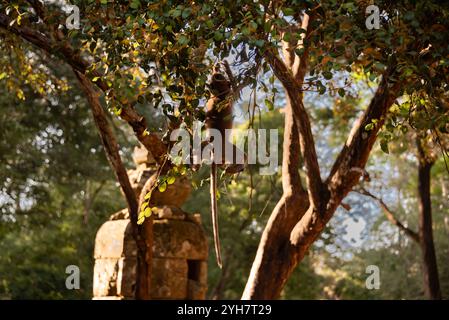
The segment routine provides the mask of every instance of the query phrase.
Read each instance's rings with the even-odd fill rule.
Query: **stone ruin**
[[[185,202],[191,191],[190,183],[185,179],[179,179],[164,192],[153,191],[152,198],[152,207],[156,208],[153,223],[154,240],[153,247],[153,273],[151,279],[151,299],[205,299],[207,288],[207,258],[208,252],[207,239],[202,227],[199,214],[189,214],[181,210],[180,206]],[[93,299],[134,299],[137,248],[132,233],[128,210],[124,209],[111,216],[109,220],[102,225],[96,235],[94,255],[95,261],[93,291]],[[144,147],[136,147],[133,157],[137,169],[128,171],[129,178],[138,199],[145,182],[156,175],[155,161]]]

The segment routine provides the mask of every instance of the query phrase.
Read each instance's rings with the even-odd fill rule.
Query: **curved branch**
[[[396,226],[401,230],[408,236],[413,240],[418,243],[420,242],[420,238],[418,233],[407,227],[402,223],[398,220],[393,212],[382,199],[374,195],[367,190],[361,186],[360,191],[358,189],[356,192],[369,197],[377,201],[384,212],[386,217],[392,224]]]
[[[399,94],[402,82],[398,81],[391,85],[390,79],[395,71],[395,65],[391,65],[384,74],[375,94],[366,110],[355,123],[342,150],[335,161],[330,173],[326,181],[332,194],[332,200],[328,205],[327,211],[332,212],[340,204],[342,199],[352,190],[353,186],[357,184],[362,175],[370,153],[377,138],[377,135],[384,122],[389,109]],[[370,131],[366,130],[366,125],[376,123]]]
[[[287,103],[284,109],[284,133],[283,152],[282,179],[284,194],[295,193],[297,192],[303,196],[307,194],[302,185],[298,170],[301,162],[300,155],[304,158],[304,151],[300,147],[300,138],[297,125],[294,117],[290,99],[287,95]],[[295,54],[294,49],[298,44],[292,41],[290,42],[283,41],[282,48],[285,63],[294,75],[300,84],[302,84],[304,80],[305,72],[307,68],[308,48],[306,48],[302,56],[300,57]],[[309,20],[306,14],[300,27],[307,30]],[[301,39],[299,46],[303,47],[303,42]]]
[[[89,103],[95,123],[110,163],[112,167],[125,196],[132,223],[137,225],[138,205],[137,199],[128,177],[127,171],[122,162],[117,141],[110,127],[105,113],[99,101],[99,94],[94,90],[93,86],[86,76],[85,76],[79,72],[75,71],[76,76],[78,79]]]
[[[149,221],[139,229],[137,222],[139,206],[135,193],[132,187],[125,167],[122,162],[117,141],[110,127],[105,113],[99,101],[99,95],[90,81],[86,76],[79,72],[74,70],[75,73],[87,98],[92,111],[93,117],[102,141],[107,157],[125,196],[130,217],[133,237],[136,242],[138,253],[138,257],[137,261],[138,267],[138,272],[136,272],[136,299],[150,299],[150,279],[152,263],[152,250],[147,248],[152,248],[152,226]]]
[[[302,102],[301,83],[295,77],[291,71],[272,49],[268,49],[263,53],[277,78],[281,81],[287,93],[292,108],[295,121],[299,131],[300,145],[304,155],[304,161],[307,177],[307,185],[310,198],[312,203],[315,208],[320,208],[325,202],[323,198],[325,187],[321,179],[320,172],[309,116]]]
[[[11,19],[6,15],[0,12],[0,27],[1,27],[17,35],[41,49],[50,54],[55,54],[61,58],[75,70],[84,75],[89,67],[89,63],[84,59],[72,48],[68,42],[64,41],[55,42],[42,33],[32,28],[25,26],[10,25]],[[167,151],[167,147],[157,134],[148,132],[147,129],[146,119],[136,111],[132,104],[127,104],[122,110],[119,116],[124,120],[132,127],[135,134],[139,141],[144,145],[147,150],[151,152],[158,164],[163,164]],[[100,79],[94,83],[105,93],[110,97],[114,94],[106,83]],[[96,71],[92,73],[92,77],[102,77]]]

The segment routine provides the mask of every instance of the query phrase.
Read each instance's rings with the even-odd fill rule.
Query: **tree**
[[[56,64],[48,64],[47,77],[42,83],[50,90],[41,91],[39,86],[35,87],[21,82],[20,89],[27,98],[24,102],[7,83],[21,81],[20,77],[8,77],[0,81],[0,125],[2,129],[0,135],[0,252],[0,299],[88,299],[92,297],[93,244],[95,233],[110,213],[124,205],[104,155],[86,102],[77,88],[77,80],[72,76],[62,81],[58,80],[68,70]],[[71,264],[80,268],[80,290],[69,290],[65,287],[66,269]],[[131,148],[120,135],[123,154],[130,154]],[[14,60],[9,63],[2,63],[2,67],[20,68],[24,65],[16,66]],[[55,89],[61,84],[62,94]],[[126,164],[131,161],[126,156]]]
[[[396,226],[420,246],[422,254],[423,283],[426,295],[429,299],[441,299],[440,281],[439,280],[433,233],[432,219],[431,182],[431,170],[435,162],[435,155],[429,149],[429,145],[428,140],[420,136],[416,136],[416,156],[418,164],[418,177],[417,192],[419,200],[419,233],[408,227],[397,218],[395,214],[384,201],[371,193],[364,188],[361,189],[361,193],[374,199],[379,203],[389,221]]]
[[[363,274],[364,271],[357,270],[355,261],[360,261],[361,265],[373,264],[381,267],[382,281],[381,289],[370,293],[366,298],[376,297],[383,299],[417,299],[430,298],[429,289],[424,290],[426,284],[423,280],[427,278],[425,273],[423,255],[417,255],[421,245],[419,240],[420,216],[418,190],[418,164],[415,156],[411,156],[411,152],[405,152],[402,139],[391,145],[388,157],[380,152],[373,155],[373,162],[368,169],[371,176],[370,189],[369,193],[374,196],[372,204],[378,206],[383,212],[372,225],[368,239],[360,252],[354,252],[355,258],[344,268],[350,277],[359,280],[356,274]],[[441,157],[432,165],[430,185],[432,204],[433,235],[442,297],[447,297],[447,229],[444,222],[447,218],[447,208],[441,203],[448,197],[443,192],[447,182],[447,175],[444,161]],[[351,280],[347,279],[344,283],[340,283],[340,290],[355,291],[359,295],[363,294],[364,288],[356,289],[350,284]],[[337,268],[341,261],[329,264],[329,269]],[[341,298],[347,299],[352,297],[346,293]],[[385,167],[390,169],[385,172]],[[363,199],[357,200],[363,202]]]
[[[8,36],[16,35],[33,44],[48,54],[57,56],[73,68],[90,101],[107,152],[126,197],[138,244],[141,249],[142,269],[137,273],[147,275],[145,269],[148,265],[145,249],[151,242],[151,235],[137,227],[137,205],[129,190],[129,182],[120,163],[113,138],[101,124],[100,104],[94,94],[94,85],[102,90],[111,109],[131,126],[136,136],[155,157],[164,173],[173,165],[165,157],[169,146],[155,133],[148,130],[145,119],[136,112],[135,102],[149,100],[170,119],[170,127],[177,127],[180,122],[190,126],[195,119],[204,119],[204,112],[199,106],[201,100],[210,96],[205,87],[211,61],[224,59],[232,54],[237,60],[231,65],[239,73],[235,78],[235,89],[251,84],[254,90],[265,85],[265,73],[271,70],[286,92],[282,177],[283,194],[267,222],[243,296],[244,299],[277,298],[291,273],[326,226],[345,197],[359,182],[371,151],[380,132],[388,132],[387,121],[393,107],[404,92],[424,92],[433,94],[447,90],[447,61],[448,6],[437,2],[417,1],[380,2],[382,30],[366,30],[364,12],[366,3],[362,1],[331,2],[324,4],[313,1],[263,1],[259,3],[244,0],[224,5],[214,1],[194,2],[143,2],[136,0],[129,3],[88,2],[76,1],[84,13],[81,23],[84,29],[76,32],[54,26],[64,26],[58,5],[45,8],[37,1],[20,1],[12,5],[2,5],[0,12],[0,25]],[[303,92],[309,89],[324,94],[328,87],[331,94],[345,95],[345,88],[333,82],[333,76],[344,70],[348,72],[359,69],[378,81],[378,86],[370,102],[353,126],[326,179],[322,179],[308,110],[303,102]],[[301,180],[298,171],[302,162],[306,173],[305,186]],[[147,291],[142,283],[145,298]],[[278,51],[282,45],[283,55]],[[438,112],[445,114],[444,108]]]

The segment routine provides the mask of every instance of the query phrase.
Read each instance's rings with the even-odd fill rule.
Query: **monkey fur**
[[[215,68],[209,86],[212,95],[206,105],[206,119],[205,123],[206,129],[217,129],[221,134],[222,142],[221,140],[222,159],[221,163],[224,164],[226,145],[231,143],[233,149],[234,159],[238,150],[232,143],[227,141],[225,133],[227,129],[232,129],[233,125],[233,110],[232,91],[231,84],[221,72],[219,68]],[[216,258],[218,266],[222,268],[221,246],[219,236],[218,218],[217,201],[216,197],[217,193],[217,165],[214,160],[213,150],[211,156],[212,159],[210,175],[210,185],[211,207],[213,229]],[[244,165],[234,162],[225,166],[225,172],[232,174],[240,172],[244,169]],[[216,145],[216,141],[213,143]]]

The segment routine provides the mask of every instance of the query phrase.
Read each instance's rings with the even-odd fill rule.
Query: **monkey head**
[[[228,94],[229,94],[231,89],[231,85],[230,83],[225,76],[221,73],[219,69],[215,68],[211,78],[211,80],[209,84],[209,88],[212,94],[217,97],[222,98],[223,98]]]

